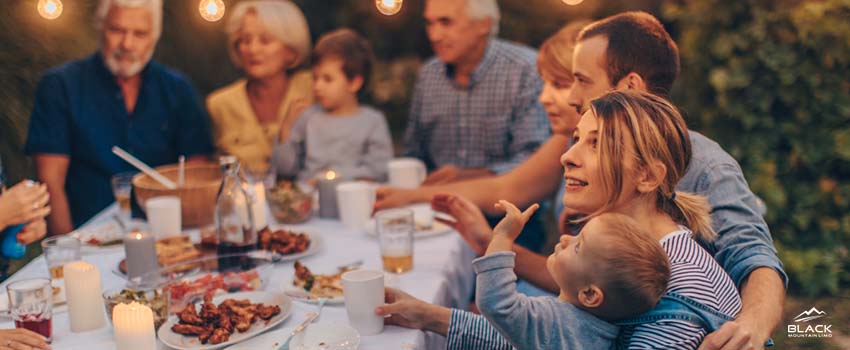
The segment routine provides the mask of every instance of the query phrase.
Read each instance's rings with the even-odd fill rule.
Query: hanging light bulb
[[[61,0],[39,0],[37,4],[37,10],[39,15],[46,19],[52,20],[58,18],[62,14],[63,10],[63,5]]]
[[[570,5],[572,6],[577,5],[583,2],[583,0],[562,0],[565,4]]]
[[[206,21],[215,22],[223,18],[225,11],[225,3],[221,0],[200,0],[199,10],[201,15]]]
[[[377,9],[383,14],[388,16],[393,15],[397,13],[401,10],[402,6],[403,0],[375,0]]]

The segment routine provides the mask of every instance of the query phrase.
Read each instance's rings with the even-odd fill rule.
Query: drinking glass
[[[7,284],[7,289],[10,305],[10,312],[15,323],[16,328],[24,328],[37,333],[45,337],[48,343],[52,341],[52,318],[53,292],[50,280],[43,278],[36,278],[17,281]]]
[[[379,238],[383,265],[385,271],[395,273],[401,273],[409,271],[413,268],[413,236],[415,225],[413,211],[409,209],[392,209],[379,212],[375,215],[376,227]]]
[[[114,195],[121,211],[121,218],[125,224],[129,223],[131,216],[131,201],[132,179],[138,172],[123,172],[114,175],[111,179],[111,182]]]
[[[67,263],[80,260],[81,256],[80,250],[81,246],[81,242],[75,238],[65,235],[60,235],[44,239],[41,243],[43,251],[47,264],[50,273],[51,279],[56,280],[63,279],[64,275],[63,266]]]

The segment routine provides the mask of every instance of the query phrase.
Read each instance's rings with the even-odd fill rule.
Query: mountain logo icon
[[[820,311],[814,307],[798,315],[794,318],[794,322],[807,322],[826,316],[826,312]]]

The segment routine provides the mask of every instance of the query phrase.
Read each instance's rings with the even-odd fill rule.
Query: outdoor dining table
[[[385,285],[397,288],[427,302],[451,307],[468,308],[474,280],[471,262],[475,254],[465,243],[459,235],[452,231],[447,234],[415,240],[414,250],[414,267],[412,271],[398,275],[387,273]],[[363,268],[382,270],[378,241],[365,233],[346,230],[338,220],[314,219],[299,225],[281,225],[273,222],[272,226],[320,233],[324,247],[314,255],[300,259],[307,266],[336,266],[363,259]],[[60,310],[53,315],[53,349],[72,350],[104,350],[116,348],[110,323],[98,330],[82,333],[70,332],[68,312]],[[436,349],[445,347],[445,338],[431,333],[387,325],[381,334],[361,337],[360,349]],[[122,287],[126,281],[114,271],[125,255],[122,245],[111,247],[99,248],[83,252],[83,260],[98,267],[104,289]],[[29,278],[50,277],[43,254],[30,262],[1,285],[3,292],[8,282]],[[290,280],[294,271],[292,262],[276,263],[270,275],[272,280],[264,284],[266,291],[281,291],[281,281]],[[305,314],[315,310],[316,306],[295,301],[292,314],[280,325],[271,331],[292,328],[305,319]],[[347,321],[345,305],[325,306],[317,323]],[[117,204],[113,204],[86,223],[83,228],[107,224],[119,210]],[[2,318],[0,322],[0,328],[14,328],[14,324],[10,318]],[[199,241],[199,231],[195,229],[183,233],[191,235],[194,241]],[[158,349],[170,348],[158,341]]]

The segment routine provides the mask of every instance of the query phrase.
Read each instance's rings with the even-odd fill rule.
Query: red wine
[[[217,248],[219,271],[242,270],[242,271],[252,269],[254,266],[252,259],[244,254],[256,249],[256,244],[249,244],[239,245],[229,242],[221,242]],[[242,254],[237,256],[231,256],[234,254]]]
[[[16,328],[24,328],[30,330],[39,334],[43,336],[48,339],[49,343],[52,339],[52,318],[42,318],[40,314],[38,315],[29,315],[23,316],[23,320],[16,320],[15,323]]]

